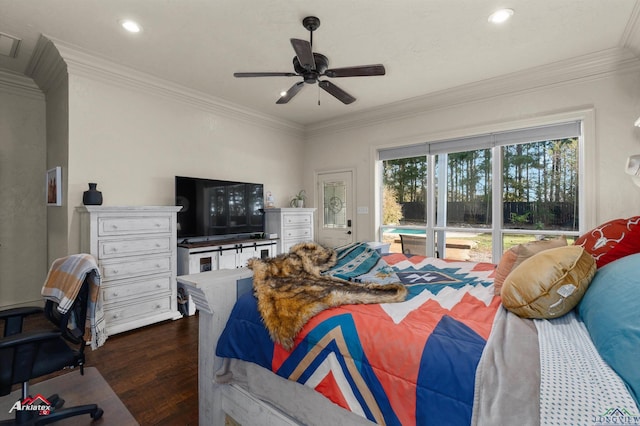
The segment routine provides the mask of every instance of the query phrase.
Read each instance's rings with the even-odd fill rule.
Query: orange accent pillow
[[[623,257],[640,252],[640,215],[625,219],[618,219],[607,222],[593,229],[580,237],[575,241],[575,245],[581,246],[594,257],[598,268]]]
[[[506,251],[503,255],[496,269],[494,281],[494,294],[500,295],[504,281],[511,271],[513,270],[525,260],[539,252],[549,249],[567,245],[566,237],[562,237],[548,240],[537,240],[515,246]]]

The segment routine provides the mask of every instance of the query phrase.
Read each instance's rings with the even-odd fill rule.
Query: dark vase
[[[83,193],[83,205],[101,205],[103,201],[102,193],[96,190],[97,183],[89,183],[89,189]]]

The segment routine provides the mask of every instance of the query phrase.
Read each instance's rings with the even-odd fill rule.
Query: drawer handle
[[[156,304],[155,309],[160,309],[161,307],[161,305],[160,304]]]
[[[118,317],[118,315],[117,314],[113,314],[112,317],[112,319],[117,319]]]
[[[117,225],[113,224],[112,225],[112,229],[118,229]]]
[[[111,252],[116,252],[119,250],[115,247],[112,247],[111,250]]]
[[[155,223],[156,228],[157,227],[160,227],[162,225],[159,223]]]
[[[112,270],[114,274],[118,274],[119,270],[115,269]]]
[[[113,293],[112,294],[113,297],[118,297],[118,293],[115,292]]]
[[[159,248],[160,246],[161,248],[161,244],[160,243],[156,243],[156,245],[155,246]]]
[[[156,284],[156,288],[162,288],[162,285],[160,284]]]

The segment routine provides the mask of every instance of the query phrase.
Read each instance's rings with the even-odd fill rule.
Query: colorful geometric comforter
[[[493,295],[494,264],[461,262],[392,253],[376,258],[367,253],[367,268],[346,266],[358,273],[345,273],[345,261],[338,264],[339,276],[357,280],[364,276],[370,283],[376,276],[383,282],[400,281],[408,287],[409,295],[404,303],[365,305],[347,305],[323,311],[308,322],[296,338],[294,348],[289,352],[272,342],[257,310],[256,301],[252,294],[243,295],[236,304],[216,349],[217,355],[252,362],[271,370],[283,377],[310,386],[337,404],[379,424],[401,425],[428,424],[469,425],[471,421],[475,372],[501,300]]]

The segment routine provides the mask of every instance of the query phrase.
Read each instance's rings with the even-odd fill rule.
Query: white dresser
[[[80,213],[81,239],[81,251],[93,255],[99,263],[102,279],[101,284],[107,333],[111,335],[147,325],[164,320],[182,318],[177,308],[176,259],[176,214],[180,207],[171,206],[112,207],[108,206],[81,206],[76,209]]]
[[[279,239],[277,246],[277,254],[287,253],[292,246],[298,243],[312,241],[314,240],[314,216],[315,208],[273,208],[271,209],[265,209],[265,232],[268,234],[277,234]]]

